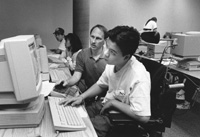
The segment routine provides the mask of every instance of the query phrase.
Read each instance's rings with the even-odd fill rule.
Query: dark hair
[[[59,35],[64,35],[64,33],[65,33],[63,28],[57,27],[59,28],[56,28],[55,32],[52,34]]]
[[[157,18],[155,17],[153,17],[149,19],[145,24],[145,27],[147,25],[149,21],[153,20],[153,21],[157,22]]]
[[[120,49],[122,53],[123,56],[128,55],[133,55],[137,49],[139,44],[140,39],[140,35],[138,31],[135,28],[127,26],[118,26],[108,31],[108,37],[112,42],[116,43],[116,44]]]
[[[71,48],[70,46],[72,53],[72,54],[76,52],[81,49],[82,49],[82,44],[79,38],[76,34],[72,33],[68,33],[65,37],[66,42],[68,40],[69,40],[71,44]]]
[[[95,28],[99,28],[104,34],[104,39],[108,38],[107,37],[107,28],[102,25],[98,24],[94,26],[93,26],[90,31],[90,35]]]

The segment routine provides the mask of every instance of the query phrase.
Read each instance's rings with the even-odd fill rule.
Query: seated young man
[[[65,33],[63,28],[56,28],[55,32],[53,33],[56,39],[59,43],[59,45],[57,49],[56,47],[55,53],[58,54],[64,54],[66,49],[65,46],[65,38],[64,40]]]
[[[131,117],[137,121],[144,123],[148,122],[151,114],[150,107],[150,74],[145,68],[133,55],[138,47],[140,39],[140,34],[135,28],[127,26],[117,26],[109,31],[108,34],[107,44],[108,50],[105,56],[107,63],[106,67],[103,73],[97,82],[90,88],[85,92],[79,96],[69,99],[64,99],[59,103],[65,105],[70,105],[75,106],[80,104],[86,99],[97,95],[103,92],[107,92],[105,97],[103,101],[99,101],[95,102],[89,106],[85,106],[95,129],[99,137],[104,137],[108,132],[111,125],[109,120],[106,114],[107,111],[114,109],[119,111]]]

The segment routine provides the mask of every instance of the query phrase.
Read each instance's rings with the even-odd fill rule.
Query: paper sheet
[[[60,54],[48,54],[48,57],[58,58],[57,59],[60,57]]]
[[[46,81],[42,82],[42,89],[40,94],[44,95],[45,97],[48,96],[53,89],[55,85],[55,83],[50,83],[49,81]]]
[[[56,67],[57,69],[60,64],[53,63],[49,63],[49,68],[55,69]]]
[[[54,63],[58,63],[61,64],[59,63],[63,64],[64,62],[60,59],[55,57],[49,56],[48,55],[48,59],[51,64],[52,62]]]

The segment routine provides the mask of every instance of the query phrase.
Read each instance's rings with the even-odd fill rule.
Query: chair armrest
[[[112,110],[108,112],[109,116],[108,116],[112,123],[117,124],[130,124],[135,123],[144,125],[142,123],[138,123],[137,121],[124,114],[120,112],[115,110]],[[151,117],[149,121],[146,123],[144,124],[146,125],[159,124],[163,124],[163,120],[161,118],[157,118],[155,119]]]
[[[141,123],[133,119],[118,111],[113,110],[108,112],[109,115],[108,116],[111,122],[114,126],[128,125],[138,127],[142,127],[142,129],[148,132],[154,131],[163,132],[165,131],[165,126],[163,122],[162,118],[153,118],[151,117],[149,121],[146,123]]]
[[[119,125],[122,124],[133,124],[134,123],[135,125],[136,121],[135,120],[124,114],[120,112],[115,110],[112,110],[108,112],[109,115],[108,116],[111,122],[111,123]]]

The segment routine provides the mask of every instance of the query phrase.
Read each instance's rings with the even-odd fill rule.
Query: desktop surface
[[[191,76],[200,80],[200,70],[193,70],[191,71],[180,68],[175,65],[170,65],[169,68],[170,68],[177,71],[187,75],[190,76]]]
[[[91,122],[89,117],[82,117],[83,120],[87,128],[86,129],[82,131],[64,132],[60,132],[59,135],[56,133],[53,125],[53,122],[50,109],[49,102],[46,98],[45,101],[45,112],[43,118],[41,122],[38,127],[20,128],[14,128],[0,129],[0,136],[3,137],[41,137],[54,137],[58,136],[75,137],[97,137],[97,135],[93,126]],[[66,72],[65,73],[69,74],[68,77],[71,76],[68,68],[59,68],[57,69],[62,69]]]
[[[45,100],[45,106],[46,108],[44,116],[42,121],[38,127],[32,128],[16,128],[0,129],[0,136],[3,137],[39,137],[55,137],[57,134],[54,129],[50,111],[49,104],[47,100]],[[84,117],[83,120],[85,123],[87,127],[86,130],[82,131],[68,132],[61,132],[60,131],[59,136],[74,137],[97,137],[97,135],[91,122],[89,118],[90,117]]]
[[[190,70],[192,71],[186,70],[182,68],[177,67],[177,65],[173,63],[170,64],[170,66],[168,62],[166,66],[165,64],[166,68],[168,65],[169,68],[181,73],[185,74],[189,76],[191,76],[200,80],[200,70]],[[151,61],[149,63],[157,64],[160,60],[161,59],[157,60],[159,59],[150,58],[146,56],[140,55],[136,54],[138,55],[134,55],[138,58],[145,59]]]

